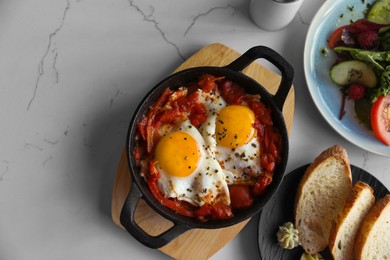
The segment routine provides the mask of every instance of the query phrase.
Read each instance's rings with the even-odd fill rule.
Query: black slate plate
[[[281,248],[278,244],[276,234],[279,227],[288,221],[294,223],[294,204],[296,191],[300,180],[309,164],[307,164],[298,168],[286,175],[278,191],[262,210],[260,217],[258,229],[258,241],[261,259],[265,260],[270,259],[275,260],[279,259],[288,260],[296,260],[300,258],[304,251],[300,246],[292,250],[288,250]],[[362,169],[355,166],[351,165],[353,183],[360,180],[370,185],[374,190],[374,194],[377,200],[378,199],[383,197],[390,192],[382,183],[369,173]],[[332,259],[331,255],[328,249],[326,249],[320,253],[326,259]]]

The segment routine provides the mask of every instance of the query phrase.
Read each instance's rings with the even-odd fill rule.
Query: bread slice
[[[367,184],[359,181],[352,187],[352,192],[349,196],[342,210],[335,221],[330,232],[329,243],[329,248],[335,260],[354,260],[354,248],[356,235],[363,220],[366,215],[375,203],[375,197],[373,194],[373,189]]]
[[[322,152],[306,170],[299,184],[296,196],[295,205],[295,224],[300,234],[300,243],[307,253],[313,254],[322,251],[328,244],[330,230],[333,222],[342,208],[345,202],[347,197],[352,191],[352,179],[349,159],[346,150],[341,146],[335,145]]]
[[[360,260],[375,260],[390,259],[390,196],[388,193],[386,196],[376,202],[372,208],[367,214],[358,232],[355,243],[355,259]]]

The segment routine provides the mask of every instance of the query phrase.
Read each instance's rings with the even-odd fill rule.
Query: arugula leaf
[[[334,51],[339,52],[345,51],[349,53],[353,58],[373,65],[373,66],[381,71],[383,71],[386,69],[378,62],[382,61],[386,61],[390,62],[390,51],[372,51],[364,50],[356,48],[345,47],[339,46],[341,47],[336,47],[335,46]]]
[[[379,87],[376,88],[371,90],[370,96],[371,102],[374,103],[377,99],[377,98],[381,96],[385,96],[390,93],[390,65],[388,65],[385,70],[381,75],[380,79],[380,83]]]

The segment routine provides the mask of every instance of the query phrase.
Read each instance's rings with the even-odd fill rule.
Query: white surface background
[[[390,188],[390,160],[365,151],[342,139],[322,118],[309,95],[303,73],[303,51],[305,38],[311,19],[324,0],[306,0],[291,24],[279,32],[267,32],[255,26],[249,16],[249,2],[245,0],[184,1],[176,0],[159,1],[93,0],[16,0],[0,2],[0,244],[0,259],[169,259],[162,252],[145,247],[112,223],[110,212],[111,194],[115,172],[125,141],[128,124],[138,102],[149,89],[169,74],[196,51],[210,43],[219,42],[241,53],[256,45],[265,45],[271,47],[284,56],[295,68],[296,107],[290,146],[288,172],[313,160],[316,155],[333,144],[341,144],[347,149],[351,163],[368,171]],[[257,216],[240,233],[211,259],[259,259],[257,244]]]

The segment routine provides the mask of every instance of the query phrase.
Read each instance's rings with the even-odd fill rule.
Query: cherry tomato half
[[[336,47],[338,43],[342,42],[342,36],[343,30],[348,26],[342,26],[333,32],[328,39],[328,47],[332,49]]]
[[[375,102],[372,107],[371,112],[371,124],[374,132],[376,136],[380,141],[389,146],[390,146],[390,94],[387,94],[389,95],[379,97]]]

